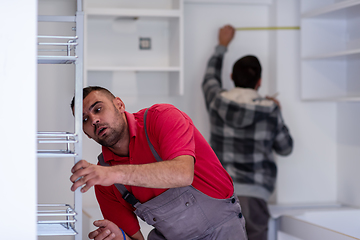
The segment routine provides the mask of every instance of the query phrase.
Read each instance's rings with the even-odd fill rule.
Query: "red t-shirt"
[[[231,178],[221,164],[210,146],[200,133],[195,127],[191,119],[183,112],[171,105],[167,104],[156,104],[149,108],[147,115],[147,129],[150,141],[159,155],[164,161],[169,160],[182,155],[189,155],[195,157],[194,179],[192,185],[196,189],[213,198],[222,199],[231,197],[233,193],[233,184]],[[121,157],[114,154],[106,147],[102,147],[103,156],[105,161],[111,165],[126,164],[142,164],[156,162],[147,142],[145,134],[143,118],[146,108],[136,113],[132,114],[126,112],[126,116],[128,124],[130,137],[129,150],[129,157]],[[133,207],[122,199],[121,195],[114,185],[107,187],[96,185],[95,192],[104,218],[113,222],[123,229],[130,237],[140,229]],[[125,186],[141,203],[143,203],[157,196],[168,189],[160,189],[131,186]]]

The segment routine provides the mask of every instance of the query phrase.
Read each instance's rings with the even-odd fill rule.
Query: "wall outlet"
[[[140,37],[139,42],[139,48],[142,50],[150,50],[151,48],[151,38],[146,38]]]

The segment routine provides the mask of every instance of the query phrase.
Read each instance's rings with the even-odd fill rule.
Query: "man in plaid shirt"
[[[223,57],[229,44],[234,37],[235,29],[228,24],[219,30],[219,44],[209,61],[202,87],[205,98],[206,106],[210,116],[211,128],[211,138],[210,143],[221,162],[232,178],[234,182],[235,191],[239,198],[246,221],[246,228],[249,240],[262,240],[267,239],[267,232],[269,216],[267,202],[275,186],[277,171],[273,151],[280,155],[288,155],[292,152],[293,142],[288,130],[281,115],[279,102],[274,98],[260,96],[257,91],[261,84],[261,64],[255,56],[246,56],[238,60],[233,66],[232,79],[236,87],[228,91],[222,88],[221,74]]]

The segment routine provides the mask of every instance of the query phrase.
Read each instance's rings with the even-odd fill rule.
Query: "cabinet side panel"
[[[360,54],[355,54],[357,55],[349,56],[347,58],[347,94],[349,97],[356,96],[360,96],[360,83],[359,79],[360,73]]]
[[[37,68],[36,63],[37,7],[37,0],[21,0],[17,1],[0,1],[0,28],[2,32],[0,36],[0,43],[3,47],[0,56],[0,76],[1,88],[0,99],[2,103],[1,119],[2,127],[2,138],[0,147],[1,155],[0,180],[1,196],[0,200],[1,206],[1,239],[24,239],[35,240],[37,233],[36,218],[37,189],[36,184],[37,166],[36,155],[36,133],[37,129],[36,122],[37,118],[36,113],[36,82]]]
[[[359,124],[360,114],[360,102],[349,102],[347,103],[338,103],[338,122],[337,126],[338,144],[337,164],[338,168],[338,200],[343,203],[358,207],[360,207],[360,184],[359,186],[360,178],[359,172],[360,166],[360,158],[359,160],[360,152],[360,128]]]

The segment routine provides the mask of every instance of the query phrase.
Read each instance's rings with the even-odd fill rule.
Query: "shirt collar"
[[[133,114],[129,113],[125,111],[125,115],[127,120],[129,131],[130,141],[129,145],[131,143],[131,139],[135,137],[136,137],[136,133],[137,127],[136,120]],[[124,158],[125,157],[121,157],[115,154],[107,147],[102,146],[102,151],[105,162],[107,162],[113,160],[120,160]]]

